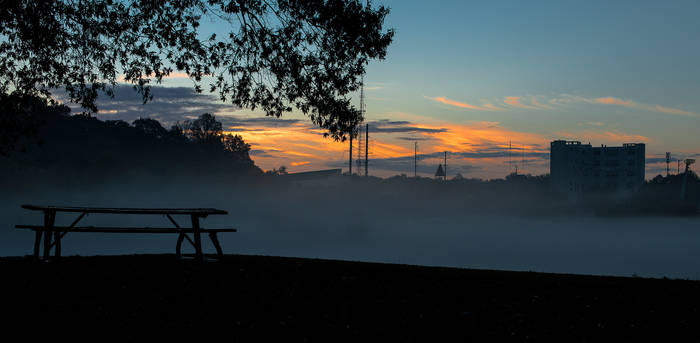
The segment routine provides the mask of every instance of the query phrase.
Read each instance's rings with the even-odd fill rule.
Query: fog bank
[[[231,181],[224,178],[202,177],[179,182],[137,179],[111,180],[82,187],[74,185],[54,187],[49,186],[15,189],[5,193],[0,201],[0,221],[5,229],[0,232],[0,256],[28,255],[32,253],[34,236],[31,231],[13,229],[14,224],[41,224],[41,213],[20,209],[21,204],[122,207],[212,207],[230,211],[228,216],[212,216],[203,220],[203,227],[236,227],[240,232],[220,234],[224,253],[287,256],[474,268],[567,273],[700,279],[700,233],[697,216],[631,216],[599,217],[585,211],[564,211],[561,201],[514,189],[508,194],[488,192],[456,192],[438,183],[428,186],[403,182],[394,183],[339,177],[335,182],[305,183],[286,182],[282,177]],[[151,253],[173,253],[177,235],[69,233],[62,242],[64,255],[95,255]],[[83,220],[82,225],[135,226],[171,226],[165,217],[158,216],[125,216],[93,214]],[[56,225],[68,225],[77,215],[59,214]],[[205,251],[214,252],[209,242],[205,240]],[[189,218],[177,218],[184,225],[189,225]]]

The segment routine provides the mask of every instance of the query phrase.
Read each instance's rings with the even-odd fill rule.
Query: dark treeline
[[[351,207],[380,207],[388,213],[411,215],[423,215],[446,216],[472,213],[538,216],[595,215],[607,216],[624,215],[689,215],[698,214],[698,204],[700,200],[700,178],[691,171],[687,176],[685,200],[681,200],[681,187],[683,175],[659,176],[645,182],[637,192],[605,192],[574,194],[562,194],[550,190],[550,175],[535,175],[511,174],[501,179],[482,179],[458,177],[444,181],[440,178],[397,176],[387,178],[346,176],[325,180],[297,182],[294,178],[283,175],[266,180],[266,185],[272,189],[291,189],[290,194],[298,195],[302,191],[310,198],[322,198],[333,194]]]
[[[54,105],[39,101],[39,105],[34,107],[30,117],[32,122],[33,134],[24,134],[10,150],[1,155],[3,182],[8,187],[15,187],[38,182],[57,182],[66,185],[83,184],[141,177],[148,178],[155,177],[175,182],[181,177],[199,177],[205,175],[226,175],[232,177],[249,174],[258,175],[263,172],[255,166],[249,155],[250,147],[239,135],[224,134],[221,123],[211,114],[206,113],[195,119],[176,123],[169,129],[164,128],[157,120],[146,118],[129,123],[119,120],[103,120],[83,115],[72,115],[68,106]]]

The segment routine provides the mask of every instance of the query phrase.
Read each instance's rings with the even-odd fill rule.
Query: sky
[[[384,177],[401,174],[414,175],[414,152],[418,154],[418,175],[432,177],[447,150],[448,177],[503,178],[517,167],[521,173],[542,174],[549,172],[548,148],[551,140],[562,139],[610,145],[639,142],[647,144],[647,179],[665,171],[664,154],[671,151],[673,159],[700,156],[700,140],[695,132],[700,125],[700,25],[696,17],[700,9],[700,1],[491,1],[487,2],[387,0],[373,2],[392,8],[385,24],[396,32],[385,60],[370,62],[365,79],[366,121],[369,126],[369,174]],[[102,100],[101,118],[130,120],[150,115],[168,124],[207,112],[215,114],[229,132],[239,134],[252,145],[251,158],[265,171],[284,165],[291,172],[336,168],[347,170],[348,143],[333,142],[300,113],[292,113],[279,119],[264,117],[261,112],[235,108],[208,95],[199,95],[191,91],[192,82],[176,72],[154,91],[155,101],[144,106],[129,89],[118,89],[116,98]],[[204,30],[219,30],[218,24],[207,23]]]

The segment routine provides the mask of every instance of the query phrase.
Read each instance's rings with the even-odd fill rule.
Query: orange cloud
[[[632,101],[630,100],[623,100],[618,98],[610,97],[600,97],[593,100],[597,103],[612,105],[620,105],[622,106],[633,107],[637,105]]]
[[[669,108],[658,105],[656,105],[655,108],[657,111],[670,114],[687,115],[691,115],[694,113],[686,111],[677,109]]]
[[[553,104],[559,103],[564,104],[580,102],[595,104],[615,105],[647,111],[678,115],[697,116],[697,114],[689,111],[666,107],[659,105],[654,105],[639,103],[632,100],[625,100],[610,96],[595,98],[589,98],[578,96],[563,94],[559,97],[548,101]]]
[[[462,102],[456,101],[443,97],[425,97],[431,100],[439,102],[445,104],[457,107],[469,109],[485,111],[498,111],[503,109],[495,106],[491,104],[486,104],[482,106],[477,106]]]
[[[510,96],[505,98],[504,103],[514,107],[526,109],[537,109],[537,107],[532,106],[524,104],[520,102],[521,97],[517,96]]]
[[[244,140],[252,146],[252,158],[258,166],[265,170],[285,165],[292,172],[341,167],[347,170],[348,152],[348,142],[336,142],[331,139],[323,138],[321,130],[314,129],[310,124],[302,122],[283,127],[248,127],[238,132],[234,126],[229,132],[242,135]],[[458,124],[435,121],[428,124],[411,124],[411,126],[434,130],[427,130],[413,134],[419,141],[419,154],[431,154],[444,151],[481,154],[488,149],[501,151],[508,148],[508,141],[512,139],[516,151],[538,152],[546,154],[550,138],[541,135],[515,131],[503,127],[497,122],[477,121]],[[378,176],[389,176],[398,174],[397,170],[382,170],[372,167],[372,159],[413,158],[414,149],[413,143],[405,139],[405,133],[373,132],[370,125],[370,142],[369,146],[370,174]],[[507,154],[499,152],[497,156],[467,157],[457,154],[452,157],[448,156],[453,166],[468,165],[477,166],[469,171],[469,176],[486,178],[503,177],[514,170],[507,164]],[[548,164],[539,164],[532,162],[527,169],[518,169],[537,174],[545,173]],[[418,164],[429,165],[442,163],[436,159],[426,158]],[[353,159],[357,156],[356,140]]]
[[[490,146],[503,148],[508,146],[508,141],[514,141],[521,145],[529,146],[532,150],[537,146],[543,145],[548,146],[548,138],[542,135],[515,131],[504,128],[495,123],[489,123],[485,125],[481,122],[470,124],[454,124],[445,126],[448,130],[442,133],[430,134],[437,142],[434,146],[435,151],[474,151],[483,146]]]

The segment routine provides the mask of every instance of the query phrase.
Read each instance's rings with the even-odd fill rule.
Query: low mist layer
[[[700,231],[695,226],[697,218],[690,216],[600,216],[574,203],[512,188],[507,192],[458,192],[453,189],[467,190],[431,180],[386,180],[341,176],[330,179],[302,183],[290,181],[286,178],[265,176],[233,181],[214,177],[193,178],[174,183],[142,178],[105,180],[101,186],[79,187],[52,187],[45,185],[8,194],[2,198],[0,212],[4,229],[0,235],[0,252],[4,255],[26,255],[32,252],[33,232],[12,229],[14,224],[41,224],[41,213],[21,209],[20,204],[127,207],[213,207],[229,211],[229,216],[211,216],[203,221],[203,227],[237,227],[239,232],[220,236],[225,253],[290,256],[477,268],[613,275],[630,275],[700,279],[696,261],[700,258]],[[153,253],[174,252],[176,235],[73,234],[63,239],[63,253],[69,255]],[[115,216],[94,214],[83,220],[84,225],[169,226],[167,219],[159,216]],[[57,225],[69,225],[75,215],[59,214]],[[205,249],[211,252],[213,248],[206,241]],[[189,218],[177,218],[185,225]]]

